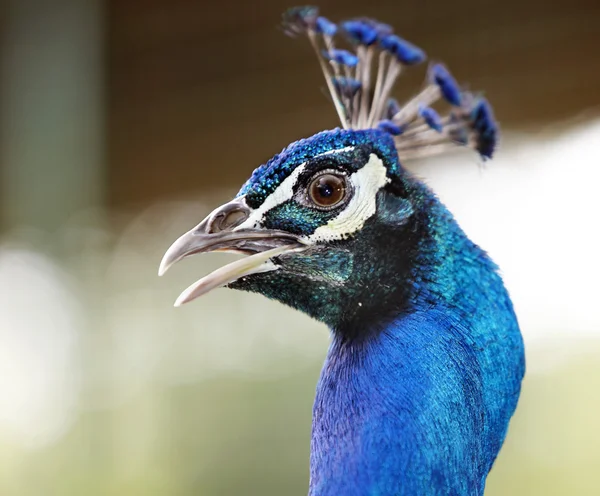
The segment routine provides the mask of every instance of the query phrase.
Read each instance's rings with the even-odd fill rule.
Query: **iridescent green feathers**
[[[338,25],[319,15],[318,8],[310,6],[290,8],[283,16],[284,31],[291,36],[306,35],[316,53],[343,129],[365,129],[378,128],[393,135],[400,160],[439,154],[451,150],[456,144],[470,147],[478,152],[484,159],[493,156],[499,131],[490,106],[484,98],[462,90],[445,66],[438,63],[430,65],[425,85],[419,93],[401,106],[391,96],[395,82],[406,68],[424,62],[427,56],[420,48],[393,33],[393,27],[369,18],[361,18],[344,21]],[[433,105],[447,108],[445,112],[434,110]],[[339,40],[347,46],[337,46]]]

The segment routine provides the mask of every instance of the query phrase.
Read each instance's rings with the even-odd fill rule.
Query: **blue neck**
[[[524,369],[523,344],[511,302],[493,264],[482,251],[468,240],[454,223],[450,221],[447,232],[440,233],[445,240],[446,251],[438,244],[435,248],[438,262],[428,267],[430,284],[408,310],[391,322],[375,323],[363,333],[369,337],[363,340],[349,340],[341,333],[333,331],[333,339],[318,386],[313,415],[310,496],[397,495],[433,494],[474,496],[483,494],[485,479],[503,442],[510,418],[516,406]]]

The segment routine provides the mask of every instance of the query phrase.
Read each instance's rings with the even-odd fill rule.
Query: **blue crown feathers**
[[[390,96],[396,81],[406,67],[424,62],[427,56],[420,48],[393,33],[393,27],[369,18],[352,19],[336,24],[321,16],[317,7],[306,6],[289,9],[283,16],[283,28],[289,36],[306,35],[315,50],[337,113],[344,129],[363,129],[378,128],[393,135],[400,160],[444,153],[458,144],[473,148],[485,159],[493,156],[498,137],[498,128],[490,105],[484,98],[462,90],[445,66],[438,63],[429,65],[426,86],[418,94],[402,106]],[[431,106],[443,101],[451,109],[442,116]],[[334,36],[342,34],[349,47],[340,49],[334,45]]]

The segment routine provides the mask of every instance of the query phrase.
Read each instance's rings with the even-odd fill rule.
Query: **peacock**
[[[483,495],[488,474],[500,450],[519,397],[525,369],[524,347],[517,319],[497,266],[481,248],[471,241],[430,188],[403,165],[408,161],[465,147],[474,150],[484,160],[493,156],[499,133],[490,103],[482,96],[462,89],[443,63],[429,63],[423,88],[403,105],[390,96],[395,83],[404,70],[427,60],[423,50],[394,33],[391,26],[369,18],[355,18],[336,24],[321,15],[315,6],[291,8],[283,16],[284,31],[291,36],[306,36],[315,51],[341,126],[292,143],[254,171],[234,199],[211,212],[201,223],[175,241],[162,258],[159,275],[180,260],[193,254],[220,251],[247,255],[212,272],[185,290],[175,302],[176,307],[219,287],[256,292],[307,314],[328,326],[332,338],[316,390],[310,450],[309,496]]]

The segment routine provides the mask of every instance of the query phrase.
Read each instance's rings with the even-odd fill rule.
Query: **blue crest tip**
[[[352,20],[357,22],[361,22],[367,25],[372,28],[375,32],[378,38],[389,35],[393,33],[393,27],[388,24],[379,21],[372,18],[364,17],[360,17]]]
[[[317,7],[313,6],[302,6],[288,9],[282,16],[282,23],[284,31],[289,35],[293,36],[305,33],[309,30],[315,29],[319,11]]]
[[[430,69],[430,78],[434,83],[438,85],[445,100],[452,105],[456,106],[460,106],[462,102],[462,97],[460,88],[457,82],[444,65],[439,63],[433,65]]]
[[[341,24],[343,30],[350,41],[361,45],[370,46],[377,40],[377,31],[374,26],[364,20],[359,19],[357,20],[352,20],[346,21]]]
[[[383,120],[378,123],[377,128],[388,133],[395,136],[402,134],[403,130],[402,127],[390,120]]]
[[[497,144],[498,130],[491,107],[485,99],[474,97],[469,91],[463,91],[443,63],[430,64],[428,71],[428,85],[402,108],[390,95],[403,66],[410,66],[426,61],[426,54],[421,48],[395,34],[391,26],[371,18],[361,17],[346,20],[337,24],[320,15],[317,6],[302,6],[289,9],[283,14],[283,29],[290,35],[306,35],[320,59],[320,64],[337,113],[344,129],[370,129],[381,132],[379,136],[401,136],[395,143],[398,152],[408,158],[417,158],[430,154],[443,153],[444,147],[430,147],[444,140],[464,145],[476,150],[483,158],[491,158]],[[356,50],[336,48],[333,36],[341,32]],[[442,117],[431,107],[442,98],[454,108]],[[375,83],[370,86],[370,76],[377,74]],[[437,137],[431,130],[442,134]]]
[[[424,51],[420,49],[420,48],[396,35],[391,34],[381,38],[380,43],[381,47],[392,54],[402,63],[406,65],[414,65],[423,62],[426,58]]]
[[[332,79],[337,91],[346,97],[351,98],[359,91],[361,87],[361,83],[357,80],[353,78],[345,77],[334,77]]]
[[[316,32],[322,34],[326,36],[334,36],[337,32],[338,28],[336,24],[328,20],[327,18],[321,16],[316,19],[315,24],[315,28]]]
[[[346,50],[340,49],[331,49],[333,50],[323,52],[324,57],[330,60],[349,67],[353,67],[357,65],[360,59],[354,54]]]
[[[440,116],[433,108],[425,106],[420,106],[419,110],[419,114],[424,120],[429,127],[434,130],[441,133],[443,126],[442,121]]]
[[[479,98],[475,104],[471,112],[471,118],[472,126],[477,134],[477,141],[476,150],[485,158],[491,158],[495,150],[498,134],[498,126],[494,116],[492,108],[488,101],[484,98]]]

